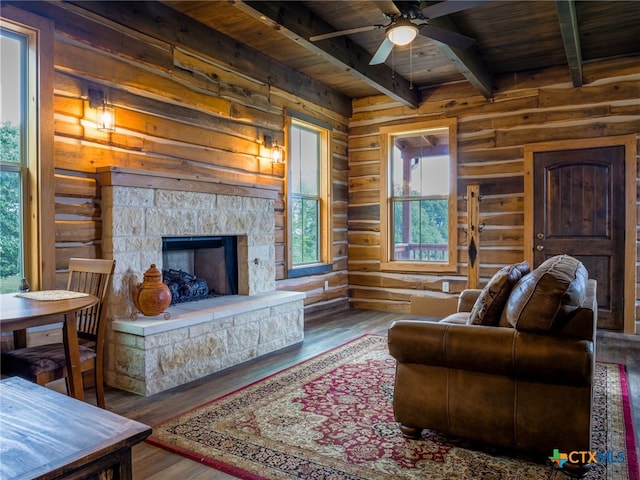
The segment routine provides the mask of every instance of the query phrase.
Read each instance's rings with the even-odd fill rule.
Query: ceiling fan
[[[310,41],[318,41],[339,36],[348,35],[381,28],[385,28],[385,38],[368,64],[373,65],[384,63],[395,46],[409,45],[419,33],[422,35],[462,50],[469,48],[476,41],[472,38],[428,23],[428,19],[433,19],[471,8],[487,1],[488,0],[447,0],[420,8],[420,1],[399,1],[383,0],[374,2],[389,20],[389,24],[383,25],[376,24],[337,31],[310,37]]]

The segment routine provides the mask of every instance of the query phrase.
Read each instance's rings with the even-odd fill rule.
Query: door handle
[[[543,251],[544,249],[544,245],[539,244],[539,245],[536,246],[536,250],[539,251]]]

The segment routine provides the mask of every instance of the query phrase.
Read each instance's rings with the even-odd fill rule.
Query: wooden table
[[[146,438],[152,432],[149,426],[80,401],[17,377],[0,381],[0,478],[9,480],[34,479],[40,480],[57,479],[101,479],[126,480],[132,478],[131,457],[131,448]]]
[[[83,401],[84,397],[82,374],[80,370],[80,361],[76,319],[76,312],[98,303],[98,298],[93,295],[78,298],[44,301],[17,297],[15,293],[0,295],[0,332],[13,331],[22,331],[27,328],[60,322],[60,316],[64,314],[63,335],[67,365],[69,394],[75,398]],[[26,336],[14,335],[14,339],[21,343],[20,338],[26,338]],[[16,348],[27,346],[18,344]]]

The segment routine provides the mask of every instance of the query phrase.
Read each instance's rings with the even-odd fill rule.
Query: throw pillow
[[[499,323],[501,314],[506,304],[512,289],[523,276],[529,272],[530,268],[527,262],[522,262],[517,264],[506,266],[502,268],[492,277],[488,283],[482,290],[475,303],[469,316],[468,324],[479,325],[495,326]]]
[[[581,262],[575,258],[568,255],[558,255],[548,259],[530,273],[524,276],[513,289],[506,306],[506,314],[508,322],[515,328],[521,331],[538,332],[542,333],[554,331],[561,329],[568,315],[580,308],[584,300],[586,293],[588,278],[587,270]]]

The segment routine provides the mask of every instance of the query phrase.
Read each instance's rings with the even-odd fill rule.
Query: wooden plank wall
[[[326,108],[233,72],[212,58],[194,52],[163,36],[160,21],[157,35],[143,34],[90,13],[75,5],[34,3],[24,7],[55,21],[55,90],[54,94],[55,138],[56,285],[65,286],[68,259],[73,256],[101,257],[101,199],[95,169],[109,166],[202,176],[242,184],[276,187],[280,191],[274,210],[277,288],[308,292],[306,304],[309,311],[347,307],[347,235],[348,169],[347,150],[348,118]],[[332,125],[333,225],[333,272],[317,276],[286,281],[285,172],[283,165],[272,165],[262,144],[264,134],[283,142],[286,109],[293,109]],[[88,88],[104,91],[116,108],[116,133],[105,133],[95,129],[95,110],[89,107]]]
[[[423,101],[418,109],[404,107],[383,95],[355,100],[349,135],[349,272],[350,302],[353,307],[404,313],[410,313],[410,295],[440,291],[444,280],[450,283],[451,293],[460,292],[467,284],[467,260],[465,228],[467,208],[463,199],[458,202],[459,263],[456,275],[400,274],[380,271],[380,127],[412,122],[456,117],[458,121],[458,194],[466,193],[466,184],[479,183],[481,195],[479,221],[486,225],[480,236],[480,276],[482,285],[502,266],[523,260],[524,200],[523,145],[548,141],[634,134],[640,136],[640,66],[636,58],[616,60],[597,65],[584,65],[585,87],[572,88],[568,69],[560,68],[497,79],[496,97],[488,101],[464,82],[423,91]]]

